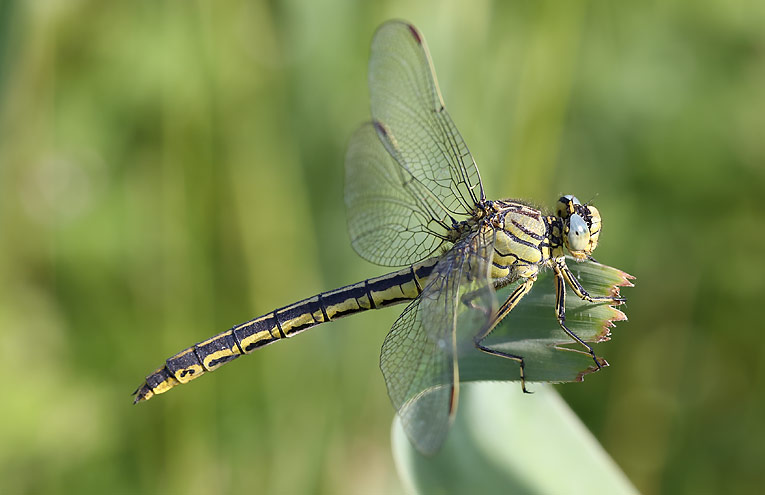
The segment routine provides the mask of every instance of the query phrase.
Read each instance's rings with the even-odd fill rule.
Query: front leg
[[[525,359],[521,356],[489,348],[483,345],[482,342],[491,332],[501,320],[505,318],[520,301],[531,289],[536,278],[536,276],[529,278],[525,278],[517,288],[512,292],[508,298],[499,309],[488,328],[474,337],[474,343],[476,348],[485,353],[513,360],[518,362],[520,367],[520,376],[522,389],[524,393],[530,393],[525,386]]]
[[[556,285],[556,305],[555,303],[556,316],[560,326],[568,336],[580,344],[585,347],[599,369],[603,367],[594,352],[591,346],[585,342],[566,326],[565,305],[565,283],[566,277],[560,264],[556,263],[554,266]],[[584,299],[594,303],[593,298],[587,299],[581,296]],[[568,269],[564,262],[562,265],[567,271]],[[586,295],[586,291],[579,285],[579,286]]]
[[[578,280],[567,265],[564,258],[560,258],[554,262],[554,269],[557,275],[562,276],[577,296],[586,301],[593,303],[609,302],[612,303],[621,303],[625,301],[625,299],[620,297],[604,296],[592,297]]]

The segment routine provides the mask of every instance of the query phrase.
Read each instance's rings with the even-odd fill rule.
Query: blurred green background
[[[243,321],[309,295],[385,272],[355,256],[346,235],[343,196],[343,149],[356,126],[368,117],[366,66],[371,35],[381,22],[395,16],[415,22],[428,40],[448,108],[479,163],[488,197],[519,197],[550,207],[562,192],[595,201],[605,220],[597,259],[637,275],[637,287],[626,291],[630,321],[615,328],[613,340],[596,348],[613,366],[579,384],[556,387],[643,493],[755,493],[765,481],[765,339],[762,322],[765,165],[765,3],[756,1],[590,2],[474,2],[186,1],[0,1],[0,332],[3,393],[0,408],[0,493],[398,493],[401,489],[390,454],[391,408],[377,364],[380,345],[401,308],[355,316],[275,345],[140,406],[132,407],[130,392],[170,354]],[[506,393],[521,393],[516,382]]]

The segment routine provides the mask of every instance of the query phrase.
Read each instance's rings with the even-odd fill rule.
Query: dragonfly
[[[518,362],[521,390],[526,391],[525,357],[486,346],[483,341],[531,289],[541,269],[552,269],[555,282],[555,315],[562,331],[589,353],[598,369],[603,365],[588,344],[567,327],[565,309],[566,285],[581,299],[594,303],[620,304],[624,300],[617,295],[592,297],[566,264],[566,252],[576,261],[589,260],[598,243],[602,222],[598,209],[567,194],[558,200],[554,214],[547,214],[518,200],[487,200],[475,160],[446,110],[425,39],[414,26],[402,21],[388,21],[378,28],[372,42],[368,76],[372,120],[362,125],[351,138],[347,151],[345,199],[351,243],[356,252],[371,263],[400,268],[391,273],[321,293],[250,320],[177,353],[147,377],[135,394],[134,403],[145,401],[271,343],[294,336],[314,326],[368,310],[409,302],[382,343],[380,366],[392,402],[413,445],[425,455],[439,451],[456,412],[459,387],[459,356],[469,349]],[[500,305],[496,291],[517,281],[517,286]]]

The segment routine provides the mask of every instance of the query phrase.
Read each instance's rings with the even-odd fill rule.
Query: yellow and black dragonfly
[[[486,346],[483,341],[531,289],[541,268],[552,269],[556,283],[555,314],[562,330],[588,352],[599,369],[603,363],[588,345],[566,326],[565,293],[567,284],[584,301],[620,304],[620,297],[591,297],[566,264],[565,251],[578,260],[589,259],[598,242],[602,222],[598,210],[568,195],[559,199],[555,215],[549,215],[516,200],[486,200],[478,169],[472,156],[444,106],[425,41],[414,26],[400,21],[390,21],[378,28],[372,43],[369,73],[372,120],[353,134],[346,156],[346,202],[352,247],[364,258],[379,265],[405,267],[395,272],[323,293],[273,311],[196,344],[167,359],[164,365],[148,376],[135,395],[135,403],[144,401],[264,346],[341,317],[409,301],[382,345],[380,364],[391,399],[413,444],[423,453],[435,453],[442,445],[457,406],[459,379],[458,357],[466,350],[477,350],[519,362],[521,384],[525,392],[525,357]],[[520,282],[500,305],[494,290]]]

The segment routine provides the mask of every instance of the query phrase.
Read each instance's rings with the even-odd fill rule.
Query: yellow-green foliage
[[[663,2],[527,2],[182,1],[8,0],[0,3],[0,360],[3,375],[0,414],[0,493],[394,493],[401,490],[390,452],[391,409],[377,364],[380,346],[398,311],[394,309],[351,317],[270,347],[141,406],[132,407],[130,393],[168,355],[242,321],[316,293],[383,273],[353,254],[346,232],[342,187],[345,145],[358,124],[369,117],[365,67],[373,29],[392,16],[410,20],[427,36],[447,106],[479,164],[488,197],[515,197],[551,207],[562,193],[594,201],[604,219],[596,258],[638,276],[638,287],[625,292],[630,323],[619,327],[612,341],[595,349],[612,365],[581,383],[557,387],[642,493],[750,493],[761,490],[765,406],[761,301],[764,283],[762,200],[765,190],[764,3],[726,0]],[[518,382],[507,384],[507,394],[519,393]]]

